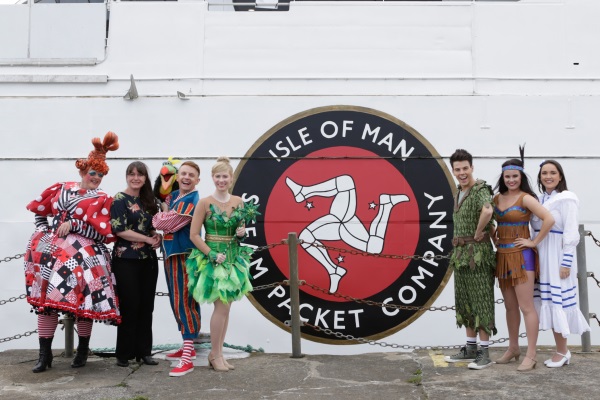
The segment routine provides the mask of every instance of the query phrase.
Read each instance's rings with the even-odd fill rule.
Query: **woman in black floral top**
[[[111,209],[111,219],[112,231],[118,237],[113,249],[113,270],[116,280],[122,318],[122,322],[118,327],[116,349],[117,365],[125,367],[129,365],[129,360],[134,358],[148,365],[159,364],[151,357],[152,339],[152,317],[158,273],[158,264],[156,250],[161,244],[162,238],[152,226],[152,216],[159,211],[152,189],[147,167],[143,162],[135,161],[128,166],[126,172],[127,189],[116,194]]]

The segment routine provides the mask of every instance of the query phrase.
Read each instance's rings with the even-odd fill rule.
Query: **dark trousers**
[[[117,329],[116,358],[123,360],[127,360],[151,355],[152,343],[152,318],[158,274],[158,261],[154,258],[140,260],[114,257],[113,260],[112,269],[116,279],[116,288],[122,320]]]

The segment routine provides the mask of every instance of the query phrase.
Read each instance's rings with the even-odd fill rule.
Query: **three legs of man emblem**
[[[379,255],[383,250],[386,232],[391,212],[394,206],[400,203],[410,201],[407,195],[401,194],[380,194],[378,215],[373,219],[368,231],[356,215],[357,200],[355,183],[350,175],[341,175],[334,178],[308,186],[303,186],[286,177],[286,183],[292,192],[296,202],[302,202],[312,197],[334,197],[328,214],[316,219],[300,232],[299,239],[303,240],[302,247],[325,268],[329,275],[330,281],[329,293],[336,293],[341,280],[347,273],[346,269],[338,265],[330,258],[327,249],[313,246],[313,244],[322,245],[322,241],[342,241],[353,248],[362,251]]]

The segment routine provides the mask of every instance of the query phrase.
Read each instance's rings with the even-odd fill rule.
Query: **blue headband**
[[[514,165],[508,165],[504,167],[503,166],[502,171],[511,170],[515,170],[524,171],[524,168],[520,166]]]

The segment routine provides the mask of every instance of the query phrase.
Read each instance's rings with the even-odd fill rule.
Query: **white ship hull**
[[[110,174],[103,182],[103,189],[112,194],[124,188],[123,170],[132,159],[145,160],[155,175],[162,161],[169,156],[198,161],[202,169],[201,196],[213,192],[209,169],[218,155],[229,155],[236,164],[265,132],[290,116],[315,107],[347,105],[371,108],[391,115],[415,128],[446,159],[459,146],[475,154],[476,177],[496,182],[503,158],[518,156],[517,145],[526,142],[527,170],[534,179],[540,159],[557,158],[564,165],[570,188],[581,198],[580,223],[600,237],[596,203],[600,190],[594,183],[599,158],[597,130],[600,125],[600,32],[597,27],[600,3],[589,0],[525,0],[518,2],[293,2],[287,12],[238,12],[209,9],[206,2],[111,2],[107,41],[106,36],[107,4],[48,4],[0,6],[0,172],[6,183],[0,213],[1,258],[22,253],[34,225],[25,205],[54,181],[75,179],[74,159],[87,155],[90,138],[112,130],[119,135],[121,147],[112,157]],[[246,300],[234,305],[226,342],[263,348],[270,352],[291,352],[290,335],[268,321]],[[455,327],[453,311],[428,312],[384,342],[411,345],[451,345],[463,343],[464,331]],[[1,319],[0,338],[35,329],[35,317],[23,299],[0,307]],[[180,339],[166,298],[156,298],[154,343],[179,343]],[[21,259],[0,266],[1,300],[20,295],[24,291]],[[355,353],[386,350],[375,346],[335,346],[303,341],[304,353]],[[91,347],[113,347],[116,334],[114,327],[97,326]],[[37,347],[36,336],[0,344],[0,349]],[[600,250],[587,239],[587,267],[593,271],[600,258]],[[451,280],[433,306],[454,304]],[[507,337],[502,304],[496,308],[499,337]],[[591,313],[600,301],[600,292],[590,280]],[[130,101],[123,98],[130,89],[130,76],[134,77],[138,97]],[[553,344],[551,333],[541,333],[539,344]],[[212,308],[202,306],[205,329]],[[167,291],[161,274],[158,291]]]

